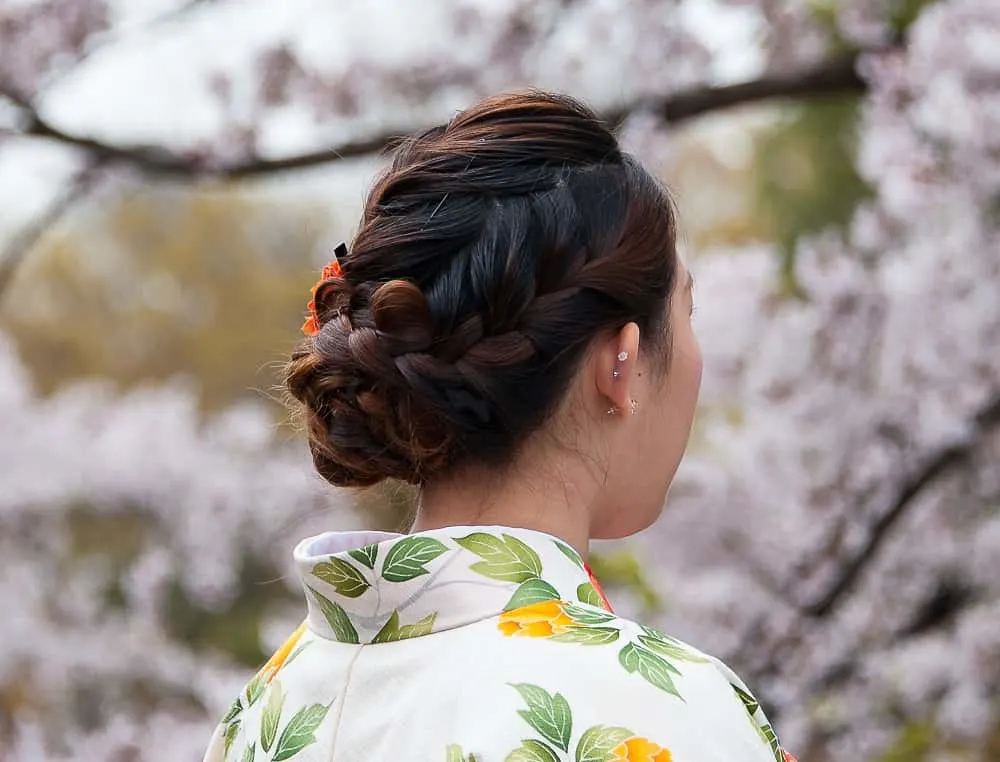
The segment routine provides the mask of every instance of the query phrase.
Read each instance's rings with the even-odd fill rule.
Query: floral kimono
[[[294,554],[308,602],[308,618],[235,699],[213,737],[204,762],[659,762],[784,762],[788,759],[753,695],[722,663],[659,631],[615,616],[583,559],[563,541],[535,531],[497,527],[452,527],[407,536],[372,532],[329,533],[301,542]]]

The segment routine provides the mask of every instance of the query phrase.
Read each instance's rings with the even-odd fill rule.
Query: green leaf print
[[[748,692],[736,685],[731,683],[731,687],[740,699],[750,716],[753,718],[759,708],[759,704],[755,698]]]
[[[645,635],[656,639],[673,641],[674,639],[659,630],[643,624],[638,625]]]
[[[273,762],[282,762],[292,757],[306,747],[315,742],[315,732],[325,717],[331,705],[316,704],[304,707],[295,713],[280,735],[273,758]]]
[[[604,624],[616,619],[615,615],[608,612],[603,609],[596,610],[587,607],[571,604],[565,604],[563,609],[567,616],[572,619],[575,623],[583,625],[597,625]]]
[[[603,603],[597,591],[590,582],[581,584],[577,588],[577,597],[580,602],[600,608],[603,607]]]
[[[552,636],[550,640],[558,642],[571,643],[586,645],[606,645],[617,641],[621,632],[616,628],[610,627],[571,627],[565,631]]]
[[[661,644],[659,647],[662,651],[664,646],[674,649],[678,655],[673,658],[694,663],[711,663],[712,660],[697,652],[691,647],[681,641],[654,628],[644,625],[639,625],[644,634],[639,639],[646,643],[646,638]]]
[[[256,745],[255,743],[251,743],[251,745],[245,748],[244,752],[242,756],[241,762],[254,762],[255,755]]]
[[[390,547],[383,564],[382,577],[391,582],[406,582],[429,572],[424,566],[447,551],[447,547],[438,540],[430,537],[412,536],[403,539],[395,543]]]
[[[695,663],[709,663],[709,660],[699,655],[675,641],[654,638],[646,635],[639,635],[638,641],[649,649],[668,659],[673,659]]]
[[[478,758],[475,754],[469,754],[467,758],[464,755],[461,746],[456,744],[449,744],[446,749],[446,762],[477,762]]]
[[[522,741],[522,745],[505,757],[505,762],[559,762],[559,756],[548,745],[536,740],[531,739]]]
[[[241,722],[238,719],[226,727],[224,735],[224,744],[225,754],[228,756],[229,751],[240,729]]]
[[[276,679],[271,686],[266,704],[262,715],[260,727],[260,741],[263,751],[269,752],[276,736],[285,697],[282,693],[280,684]]]
[[[333,587],[337,593],[349,598],[357,598],[369,589],[371,585],[357,569],[346,560],[336,557],[332,557],[326,561],[318,563],[313,567],[312,575]]]
[[[385,624],[374,638],[372,643],[387,643],[429,634],[432,632],[433,624],[437,613],[433,613],[413,624],[400,626],[398,611],[394,610]]]
[[[309,586],[310,592],[316,600],[336,639],[341,642],[359,644],[358,634],[345,611],[341,606],[331,601]]]
[[[584,564],[582,559],[576,551],[565,543],[558,540],[553,540],[553,541],[557,548],[579,568],[584,569]]]
[[[227,724],[236,719],[241,713],[243,709],[240,697],[237,697],[221,720],[221,724]]]
[[[519,710],[518,714],[533,728],[549,741],[565,751],[567,751],[572,730],[572,715],[570,707],[565,698],[559,693],[552,695],[535,684],[511,684],[518,691],[529,708],[525,710]]]
[[[378,547],[375,543],[364,547],[350,550],[348,554],[353,558],[368,568],[373,570],[378,552]]]
[[[784,755],[777,737],[771,725],[765,722],[758,725],[762,739],[768,744],[775,758],[776,762],[784,762]]]
[[[456,538],[456,543],[484,560],[471,565],[470,569],[483,576],[501,581],[521,583],[541,576],[541,562],[537,553],[519,539],[505,534],[499,537],[477,531],[464,538]]]
[[[614,759],[613,750],[626,740],[634,736],[632,732],[625,728],[604,726],[599,725],[588,729],[581,737],[576,750],[575,762],[609,762]]]
[[[763,742],[769,746],[777,762],[783,762],[784,756],[778,739],[772,727],[760,711],[760,704],[754,696],[739,686],[731,683],[731,686],[743,704],[755,729]]]
[[[553,586],[543,580],[535,578],[527,580],[518,587],[505,607],[504,611],[510,611],[536,603],[559,599],[559,593]]]
[[[619,661],[629,674],[638,672],[646,681],[672,695],[681,698],[673,682],[671,672],[679,675],[680,673],[675,667],[660,656],[642,647],[629,643],[619,652]]]

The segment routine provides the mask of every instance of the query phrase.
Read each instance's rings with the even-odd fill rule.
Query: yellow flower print
[[[610,762],[671,762],[672,758],[670,751],[657,745],[647,739],[636,736],[628,739],[611,751],[615,755]]]
[[[303,635],[306,631],[306,624],[304,621],[299,627],[271,657],[268,661],[262,668],[260,672],[261,676],[266,676],[266,681],[269,683],[284,664],[295,647]]]
[[[498,628],[504,635],[525,637],[546,638],[565,632],[576,623],[565,613],[562,603],[558,601],[552,600],[532,604],[503,613],[500,617]]]

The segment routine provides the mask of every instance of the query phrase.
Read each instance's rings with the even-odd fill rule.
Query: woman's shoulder
[[[719,758],[787,762],[774,731],[754,695],[740,677],[726,663],[658,629],[616,615],[597,606],[579,602],[544,601],[501,613],[493,625],[508,645],[505,656],[495,660],[493,669],[510,673],[508,679],[499,682],[513,683],[531,712],[531,705],[555,707],[562,704],[570,710],[590,715],[595,725],[625,728],[643,738],[641,727],[657,736],[649,741],[671,749],[675,759],[687,758],[677,750],[690,746],[704,758],[715,758],[703,746],[718,746]],[[594,707],[604,708],[605,717],[595,715]]]

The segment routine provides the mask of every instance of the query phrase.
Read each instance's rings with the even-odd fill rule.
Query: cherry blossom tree
[[[442,118],[480,94],[527,83],[572,90],[595,103],[647,160],[668,151],[677,123],[739,104],[847,92],[864,93],[856,166],[873,191],[843,231],[832,230],[800,239],[794,256],[795,297],[778,289],[779,253],[768,243],[689,253],[698,282],[696,323],[707,358],[703,402],[691,448],[660,523],[631,542],[665,601],[659,623],[726,659],[756,688],[789,747],[804,759],[876,759],[908,738],[915,758],[986,759],[1000,723],[1000,393],[1000,5],[978,1],[793,3],[782,0],[685,0],[427,3],[402,31],[375,36],[376,23],[350,2],[308,20],[221,1],[126,3],[7,0],[0,7],[0,158],[35,142],[64,153],[66,181],[9,241],[0,263],[0,298],[41,235],[103,182],[247,182],[369,155],[397,135]],[[250,668],[300,616],[284,555],[292,536],[358,522],[346,497],[322,489],[298,440],[278,435],[268,411],[250,403],[202,420],[194,391],[179,384],[119,395],[97,384],[74,385],[49,398],[37,394],[11,343],[0,344],[0,540],[5,569],[0,590],[10,612],[0,625],[0,759],[197,760],[211,726]],[[135,130],[61,106],[128,57],[129,39],[161,40],[169,61],[184,40],[197,40],[205,52],[186,61],[205,117],[198,125]],[[706,11],[743,24],[758,64],[754,79],[720,81],[720,47],[698,29]],[[205,646],[205,627],[238,620],[248,605],[265,614],[228,652]],[[212,50],[207,30],[238,21],[257,32],[235,56]],[[358,41],[346,51],[324,39],[350,23]],[[268,580],[266,600],[246,597]],[[104,552],[112,534],[120,552]],[[639,607],[625,595],[622,611]]]

